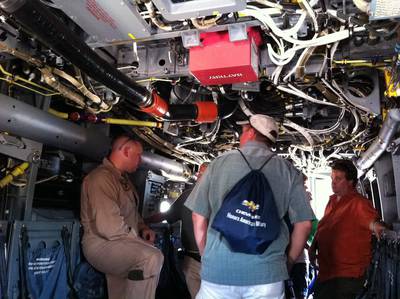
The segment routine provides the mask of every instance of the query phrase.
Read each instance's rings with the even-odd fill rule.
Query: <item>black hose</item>
[[[230,117],[235,113],[239,106],[238,102],[236,101],[224,100],[226,101],[220,101],[220,103],[218,105],[218,115],[221,120],[222,118],[222,120]]]
[[[359,26],[364,26],[368,31],[377,36],[383,37],[386,38],[391,36],[396,33],[400,25],[400,24],[396,24],[390,31],[386,32],[381,32],[376,30],[372,25],[357,18],[353,16],[350,17],[350,22],[351,22]],[[347,16],[342,14],[337,13],[340,18],[344,17],[343,18],[347,19]]]
[[[182,104],[184,105],[170,105],[169,108],[170,117],[168,119],[169,121],[180,120],[192,120],[196,118],[198,113],[197,106],[195,105],[189,105]]]

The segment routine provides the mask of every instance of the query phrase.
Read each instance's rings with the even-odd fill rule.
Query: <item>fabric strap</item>
[[[250,164],[244,155],[240,150],[241,149],[237,149],[238,151],[241,155],[250,169],[250,170],[254,170],[253,169],[250,165]],[[273,153],[272,155],[270,155],[262,165],[261,167],[256,170],[259,171],[271,160],[271,159],[274,155]]]
[[[73,279],[71,263],[71,258],[70,254],[71,248],[71,234],[66,226],[64,226],[61,231],[62,243],[63,243],[65,258],[66,256],[67,270],[67,283],[71,291],[69,298],[69,299],[73,299],[78,298],[77,293],[74,287],[73,283]]]

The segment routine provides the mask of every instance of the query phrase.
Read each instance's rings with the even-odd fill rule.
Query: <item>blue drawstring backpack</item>
[[[268,247],[278,236],[280,232],[281,219],[278,214],[272,190],[268,181],[261,170],[270,160],[274,155],[269,156],[263,165],[258,169],[252,169],[249,163],[241,151],[239,152],[246,162],[251,171],[237,183],[225,197],[221,206],[215,217],[211,227],[221,233],[228,243],[232,251],[249,254],[262,254]]]

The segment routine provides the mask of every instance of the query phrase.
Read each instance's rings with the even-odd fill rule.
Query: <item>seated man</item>
[[[128,179],[127,174],[135,171],[138,167],[143,149],[140,143],[131,139],[127,136],[121,136],[114,141],[110,156],[104,159],[102,164],[94,170],[84,179],[81,196],[81,220],[84,230],[82,244],[83,252],[87,260],[98,270],[106,274],[109,299],[131,299],[135,298],[154,299],[160,271],[163,263],[163,254],[153,246],[155,235],[144,223],[138,212],[138,196],[134,187]]]

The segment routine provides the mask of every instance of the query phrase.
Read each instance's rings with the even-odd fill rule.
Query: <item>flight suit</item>
[[[82,243],[83,252],[88,261],[97,269],[106,274],[109,299],[154,298],[160,272],[163,262],[163,255],[158,249],[139,238],[139,227],[144,223],[138,212],[138,198],[136,190],[127,177],[114,167],[108,159],[104,159],[102,164],[88,175],[84,180],[82,187],[81,200],[81,221],[84,228]]]

